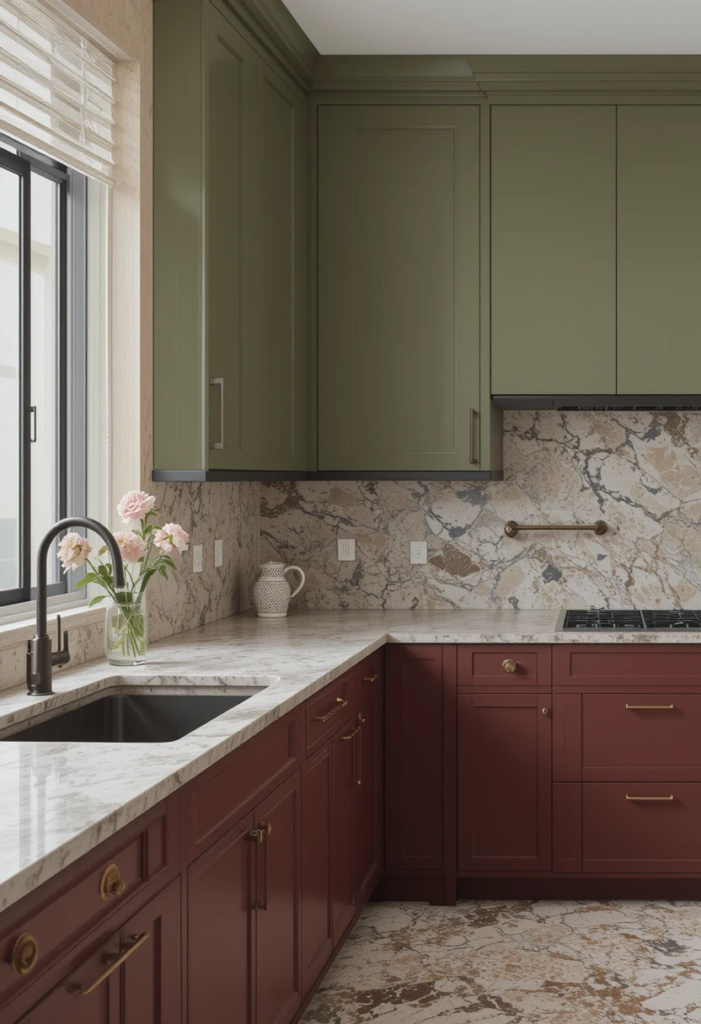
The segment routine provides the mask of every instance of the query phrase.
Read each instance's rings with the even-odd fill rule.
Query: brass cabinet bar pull
[[[264,911],[268,911],[268,845],[267,838],[272,834],[272,824],[260,821],[259,826],[260,835],[266,840],[263,847],[263,855],[264,895],[262,900],[258,900],[257,905],[258,909]]]
[[[341,697],[336,697],[337,705],[330,711],[324,715],[320,716],[314,716],[312,721],[323,723],[329,720],[331,717],[348,704],[348,700]]]
[[[371,676],[365,676],[363,681],[365,682],[372,683],[376,681],[379,677],[379,673],[377,673]]]
[[[225,428],[225,402],[224,377],[212,377],[210,380],[210,385],[220,387],[220,434],[218,442],[210,441],[209,446],[210,449],[222,450],[224,448]]]
[[[365,722],[364,718],[359,718],[358,735],[358,750],[357,754],[358,758],[357,783],[358,786],[362,785],[362,726]]]
[[[593,531],[596,535],[600,536],[606,533],[608,528],[607,523],[601,519],[592,524],[583,524],[565,525],[559,524],[537,525],[526,525],[520,524],[514,521],[509,521],[505,524],[504,531],[506,535],[513,538],[521,531]]]
[[[636,705],[626,704],[625,708],[629,710],[672,710],[676,707],[674,704],[664,705]]]
[[[352,740],[355,736],[360,730],[361,726],[359,724],[350,734],[340,737],[344,741]]]
[[[664,796],[638,796],[626,794],[626,801],[635,802],[669,802],[674,800],[674,795]]]
[[[479,460],[475,455],[475,441],[477,434],[476,426],[477,412],[474,408],[470,408],[469,413],[469,460],[470,464],[478,464]]]
[[[113,961],[109,965],[103,973],[90,985],[81,991],[83,995],[88,995],[93,991],[115,971],[150,938],[150,932],[145,932],[138,936],[131,936],[135,941],[120,955]]]

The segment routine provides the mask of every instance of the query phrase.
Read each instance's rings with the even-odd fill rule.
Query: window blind
[[[109,184],[112,179],[113,157],[114,62],[55,9],[37,0],[0,0],[0,129],[67,165]]]

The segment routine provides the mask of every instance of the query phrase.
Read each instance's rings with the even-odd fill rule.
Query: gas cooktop
[[[588,610],[569,610],[565,612],[562,630],[627,631],[650,631],[701,630],[701,611],[676,609],[672,610],[613,610],[592,608]]]

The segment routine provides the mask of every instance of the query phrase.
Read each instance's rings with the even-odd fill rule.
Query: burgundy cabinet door
[[[181,956],[180,879],[172,883],[126,923],[121,930],[121,948],[123,952],[133,947],[134,951],[123,965],[123,1012],[121,1024],[178,1024],[181,1020]]]
[[[458,698],[458,869],[464,871],[545,871],[551,868],[551,722],[549,694],[504,693],[479,694],[461,693]]]
[[[386,649],[385,703],[386,707],[385,745],[385,858],[387,871],[441,871],[454,868],[455,785],[455,683],[456,647],[445,645],[390,645]]]
[[[304,999],[331,955],[333,947],[332,916],[332,874],[331,829],[333,796],[332,743],[327,743],[304,764],[301,771],[302,791],[302,859],[301,910],[302,935],[301,944],[302,970],[302,994]]]
[[[253,1024],[251,949],[254,938],[255,915],[252,909],[255,882],[254,859],[258,844],[251,836],[254,820],[250,814],[228,832],[188,868],[188,1024],[205,1024],[232,1019],[232,1007],[236,1008],[236,1024]]]
[[[264,835],[263,842],[255,844],[257,863],[256,910],[256,1024],[289,1024],[301,1003],[300,911],[299,902],[301,883],[301,794],[300,775],[298,771],[257,808],[254,814],[256,826]]]
[[[333,944],[335,948],[354,916],[356,908],[355,899],[354,851],[356,830],[356,803],[357,773],[356,740],[359,723],[355,720],[336,734],[332,741],[332,781],[333,789],[331,826],[332,874],[332,922]]]
[[[368,899],[380,876],[383,858],[383,712],[384,702],[382,666],[379,659],[370,659],[359,680],[361,728],[356,737],[357,777],[356,799],[357,803],[356,855],[355,870],[357,905],[364,903]]]

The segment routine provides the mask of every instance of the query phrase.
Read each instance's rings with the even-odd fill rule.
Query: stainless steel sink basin
[[[70,706],[53,714],[39,722],[0,737],[0,742],[40,742],[165,743],[179,739],[253,696],[260,689],[251,687],[251,692],[244,694],[166,694],[112,693],[100,695],[93,700],[78,707]]]

